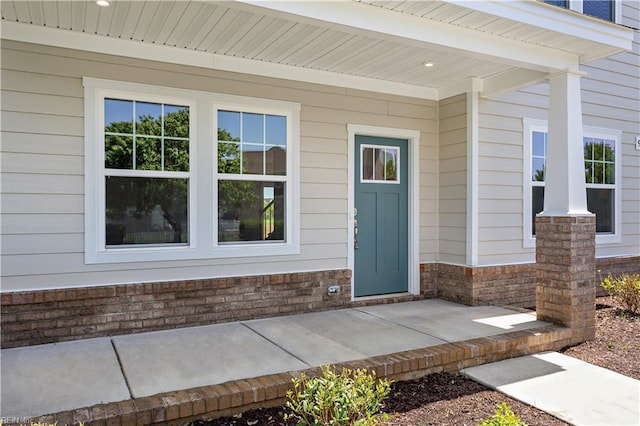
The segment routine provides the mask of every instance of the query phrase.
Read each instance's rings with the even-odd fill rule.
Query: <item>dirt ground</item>
[[[503,402],[507,403],[519,417],[531,426],[543,425],[547,426],[566,425],[567,423],[532,407],[514,400],[498,392],[457,374],[440,373],[430,375],[417,380],[393,383],[390,395],[385,401],[384,411],[390,416],[386,426],[425,426],[429,425],[448,426],[476,425],[495,412],[496,405]],[[562,350],[565,354],[640,380],[640,315],[635,315],[617,308],[611,298],[597,298],[596,325],[596,336],[595,340]],[[255,410],[236,416],[192,423],[192,426],[283,426],[296,425],[294,420],[284,421],[284,407]]]

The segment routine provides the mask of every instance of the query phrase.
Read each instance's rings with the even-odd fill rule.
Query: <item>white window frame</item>
[[[118,263],[257,256],[291,255],[300,253],[299,147],[300,104],[289,102],[124,82],[84,77],[83,80],[85,103],[85,264]],[[190,106],[189,172],[174,172],[176,177],[189,177],[189,243],[185,245],[107,247],[105,243],[104,132],[104,98],[118,98]],[[285,195],[286,209],[286,241],[263,242],[255,243],[249,242],[217,244],[217,207],[217,109],[232,110],[287,116],[286,175]],[[150,176],[166,176],[166,172],[144,172]],[[270,175],[262,179],[273,180]]]
[[[531,180],[532,170],[532,135],[533,131],[548,133],[548,121],[523,118],[523,157],[524,161],[523,174],[523,248],[532,248],[536,246],[536,238],[532,234],[532,215],[531,211],[533,186],[544,186],[544,183],[535,183]],[[586,188],[602,188],[606,186],[614,190],[614,233],[608,234],[596,234],[596,244],[612,244],[621,242],[621,227],[622,223],[621,204],[621,178],[622,160],[621,155],[622,147],[621,143],[622,137],[622,132],[618,130],[589,126],[583,126],[583,137],[610,139],[615,141],[615,185],[586,184]]]

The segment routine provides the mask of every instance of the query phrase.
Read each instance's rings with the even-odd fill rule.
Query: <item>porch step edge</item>
[[[86,425],[114,426],[143,425],[183,425],[191,421],[232,415],[256,408],[264,408],[282,405],[286,402],[286,392],[292,388],[292,379],[303,373],[312,377],[322,374],[318,367],[309,369],[244,379],[117,402],[101,404],[42,416],[32,421],[62,425],[76,425],[82,423]],[[570,345],[572,332],[569,328],[553,325],[450,343],[335,364],[336,368],[365,369],[375,372],[377,377],[397,381],[413,380],[437,372],[455,372],[465,368],[516,357],[548,351],[556,351]]]

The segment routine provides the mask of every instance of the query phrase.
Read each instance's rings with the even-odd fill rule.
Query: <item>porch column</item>
[[[572,328],[572,344],[595,338],[595,280],[596,276],[595,261],[595,216],[587,210],[582,128],[580,72],[566,71],[549,77],[550,91],[549,121],[545,178],[544,211],[536,217],[536,257],[537,267],[536,310],[538,319]]]

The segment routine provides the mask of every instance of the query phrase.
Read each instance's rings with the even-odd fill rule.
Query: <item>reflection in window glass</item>
[[[258,144],[242,143],[242,174],[257,174],[261,175],[264,174],[264,145]]]
[[[390,182],[397,183],[399,180],[398,174],[399,154],[399,148],[395,147],[368,147],[363,145],[361,148],[361,171],[362,181],[377,182]]]
[[[607,140],[596,138],[584,138],[585,175],[586,183],[601,184],[615,184],[615,142],[612,140]]]
[[[266,117],[266,128],[265,126],[266,134],[266,144],[284,146],[286,145],[286,117],[282,116],[268,115]]]
[[[596,233],[614,233],[614,215],[615,207],[614,198],[615,190],[611,189],[587,188],[587,209],[596,215]]]
[[[614,1],[606,0],[582,0],[583,13],[591,16],[600,18],[608,21],[613,22],[614,19],[613,10]]]
[[[184,171],[189,171],[189,108],[185,106],[167,105],[159,103],[141,102],[129,100],[104,99],[104,112],[105,168],[110,169]],[[170,164],[165,164],[166,159],[170,159]]]
[[[285,182],[246,181],[230,180],[218,180],[218,239],[219,243],[235,242],[285,241]]]
[[[135,102],[136,130],[136,134],[141,135],[145,135],[162,136],[162,104],[139,102]]]
[[[104,105],[105,121],[104,119],[105,131],[109,132],[131,134],[133,131],[133,119],[134,115],[133,110],[133,101],[113,99],[105,99]]]
[[[264,143],[264,115],[260,114],[248,113],[242,113],[242,137],[241,135],[242,142],[253,143]]]
[[[585,136],[583,140],[586,189],[587,195],[587,209],[596,215],[596,232],[600,234],[615,233],[615,188],[609,185],[615,185],[615,140]],[[532,225],[533,235],[535,235],[535,216],[543,210],[544,198],[544,167],[546,159],[546,149],[547,133],[532,131],[532,209]]]
[[[287,139],[286,126],[286,116],[281,116],[219,110],[218,115],[218,173],[286,176],[286,143]]]
[[[188,179],[127,177],[106,176],[106,246],[130,245],[171,244],[186,245],[188,241]]]
[[[536,215],[542,212],[544,207],[544,190],[545,190],[544,186],[532,186],[532,216],[531,214],[532,221],[532,235],[536,235],[535,225],[535,221]]]
[[[547,142],[547,133],[534,131],[532,135],[532,181],[540,182],[544,182],[544,177],[546,160]]]
[[[233,141],[240,142],[240,112],[222,111],[218,111],[218,140],[223,141]]]

